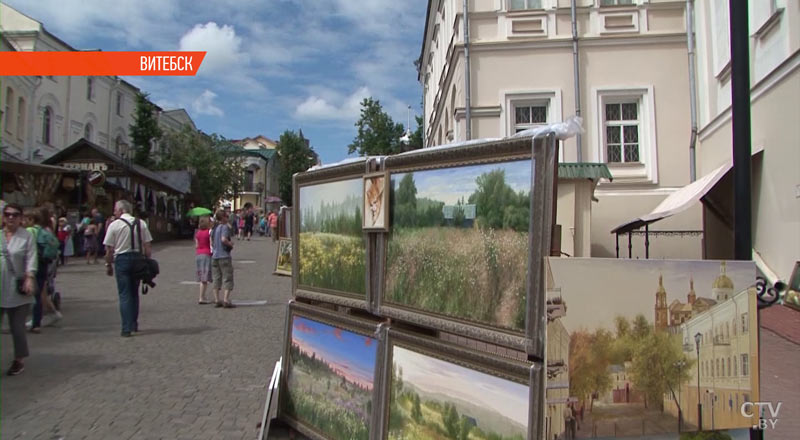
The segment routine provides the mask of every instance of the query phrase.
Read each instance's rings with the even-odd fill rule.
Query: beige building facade
[[[569,0],[472,0],[468,1],[469,32],[469,82],[470,120],[466,118],[465,44],[462,0],[430,0],[419,73],[424,95],[424,143],[426,147],[466,140],[468,124],[471,139],[505,137],[523,129],[562,121],[576,113],[576,90],[585,132],[578,138],[563,142],[560,161],[606,163],[614,179],[601,181],[596,190],[590,229],[580,233],[591,237],[586,256],[609,257],[616,255],[616,243],[611,229],[655,207],[667,196],[689,182],[689,150],[690,130],[685,1],[633,1],[577,0],[576,15],[577,35],[578,83],[574,79],[572,23]],[[650,258],[700,258],[702,247],[698,235],[667,237],[651,237]],[[701,230],[701,210],[699,206],[659,223],[660,230],[695,231]],[[643,236],[632,236],[632,257],[645,257]],[[562,242],[567,238],[568,228],[562,228]],[[627,255],[627,237],[620,252]],[[573,209],[559,204],[559,211]]]
[[[267,199],[274,200],[279,196],[278,178],[280,169],[278,156],[276,151],[277,143],[273,140],[262,135],[258,135],[254,137],[231,141],[235,144],[243,148],[244,152],[242,159],[242,165],[244,169],[244,180],[242,188],[233,202],[233,209],[238,209],[249,203],[258,208],[277,211],[281,204],[276,201],[267,201]]]
[[[800,146],[800,126],[797,122],[800,114],[800,3],[792,0],[749,1],[749,13],[752,151],[764,150],[753,157],[751,182],[754,258],[762,271],[774,274],[774,278],[789,280],[796,261],[800,260]],[[699,132],[697,150],[698,178],[731,161],[732,153],[730,37],[728,2],[720,0],[694,1],[697,39],[697,76]],[[704,208],[703,221],[707,233],[704,251],[706,258],[728,258],[732,256],[732,203],[734,196],[731,183],[723,179],[711,193],[718,203]]]

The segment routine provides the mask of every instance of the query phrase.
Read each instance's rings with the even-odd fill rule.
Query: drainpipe
[[[36,143],[36,128],[37,103],[36,98],[37,92],[43,81],[43,76],[37,76],[34,80],[34,86],[30,92],[28,99],[27,120],[26,128],[27,134],[25,144],[26,153],[28,162],[33,162],[33,153]]]
[[[66,104],[64,112],[65,117],[64,122],[63,141],[61,149],[63,149],[70,145],[68,143],[69,139],[69,134],[71,122],[71,111],[70,113],[71,106],[71,96],[72,76],[66,76],[67,81],[67,85]]]
[[[693,5],[693,0],[686,0],[687,32],[688,59],[689,69],[690,116],[691,120],[691,130],[689,150],[690,154],[690,182],[696,181],[696,144],[698,133],[696,101],[696,85],[695,62],[694,22]]]
[[[471,140],[471,105],[470,72],[470,65],[469,44],[470,46],[469,31],[468,4],[468,0],[463,0],[464,41],[465,61],[465,113],[466,123],[465,127],[466,131],[466,140]]]
[[[572,37],[573,62],[574,80],[575,110],[575,115],[581,118],[580,81],[578,47],[578,36],[576,10],[576,0],[571,0],[571,15]],[[577,155],[577,162],[582,162],[582,136],[580,132],[576,133]]]

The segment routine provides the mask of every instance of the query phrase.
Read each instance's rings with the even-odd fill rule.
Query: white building
[[[7,153],[23,160],[40,162],[84,138],[119,155],[125,155],[131,143],[129,128],[134,122],[138,88],[115,76],[5,76],[0,84],[0,125],[2,146]],[[21,13],[4,3],[0,9],[0,51],[73,51],[77,50],[46,30],[42,23]],[[178,130],[185,124],[197,129],[184,109],[163,111],[159,108],[158,120],[161,128]],[[152,153],[160,154],[157,143]]]
[[[558,222],[562,225],[561,242],[588,242],[572,255],[608,257],[616,255],[616,242],[611,230],[638,214],[650,211],[675,190],[689,183],[689,149],[690,133],[687,38],[684,1],[664,0],[576,0],[574,47],[570,0],[473,0],[468,2],[469,42],[465,41],[463,0],[429,0],[418,78],[423,85],[424,145],[428,147],[466,139],[468,127],[471,139],[509,136],[522,129],[561,121],[579,111],[584,120],[585,133],[564,143],[560,159],[564,162],[606,163],[614,179],[601,181],[593,195],[600,202],[589,209],[591,220],[582,226],[562,224],[561,212],[573,212],[576,218],[589,213],[575,211],[572,202],[579,199],[562,200],[566,190],[559,186]],[[660,258],[700,258],[701,242],[696,236],[655,239],[649,256]],[[661,224],[663,230],[700,231],[702,210],[697,206]],[[637,236],[632,239],[633,257],[645,257],[644,238]],[[469,53],[469,80],[466,75],[466,47]],[[580,197],[590,200],[593,194],[587,193]]]

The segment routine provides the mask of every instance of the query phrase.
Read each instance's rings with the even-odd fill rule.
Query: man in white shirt
[[[137,219],[130,214],[133,205],[124,200],[120,200],[115,203],[114,214],[117,219],[109,225],[104,242],[106,249],[105,259],[108,276],[114,276],[115,270],[119,297],[122,326],[121,337],[129,337],[138,330],[139,298],[139,280],[132,277],[132,271],[134,260],[142,254],[150,258],[152,237],[146,223],[142,220],[138,220],[138,226],[134,226],[133,237],[131,227]],[[141,231],[141,249],[139,243],[139,231]]]

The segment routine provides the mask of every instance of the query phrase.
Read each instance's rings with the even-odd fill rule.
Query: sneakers
[[[127,338],[132,336],[132,334],[131,332],[127,332],[123,331],[122,333],[121,331],[121,337]]]
[[[18,360],[14,360],[11,366],[7,372],[8,377],[9,376],[15,376],[21,374],[24,370],[24,364]]]

